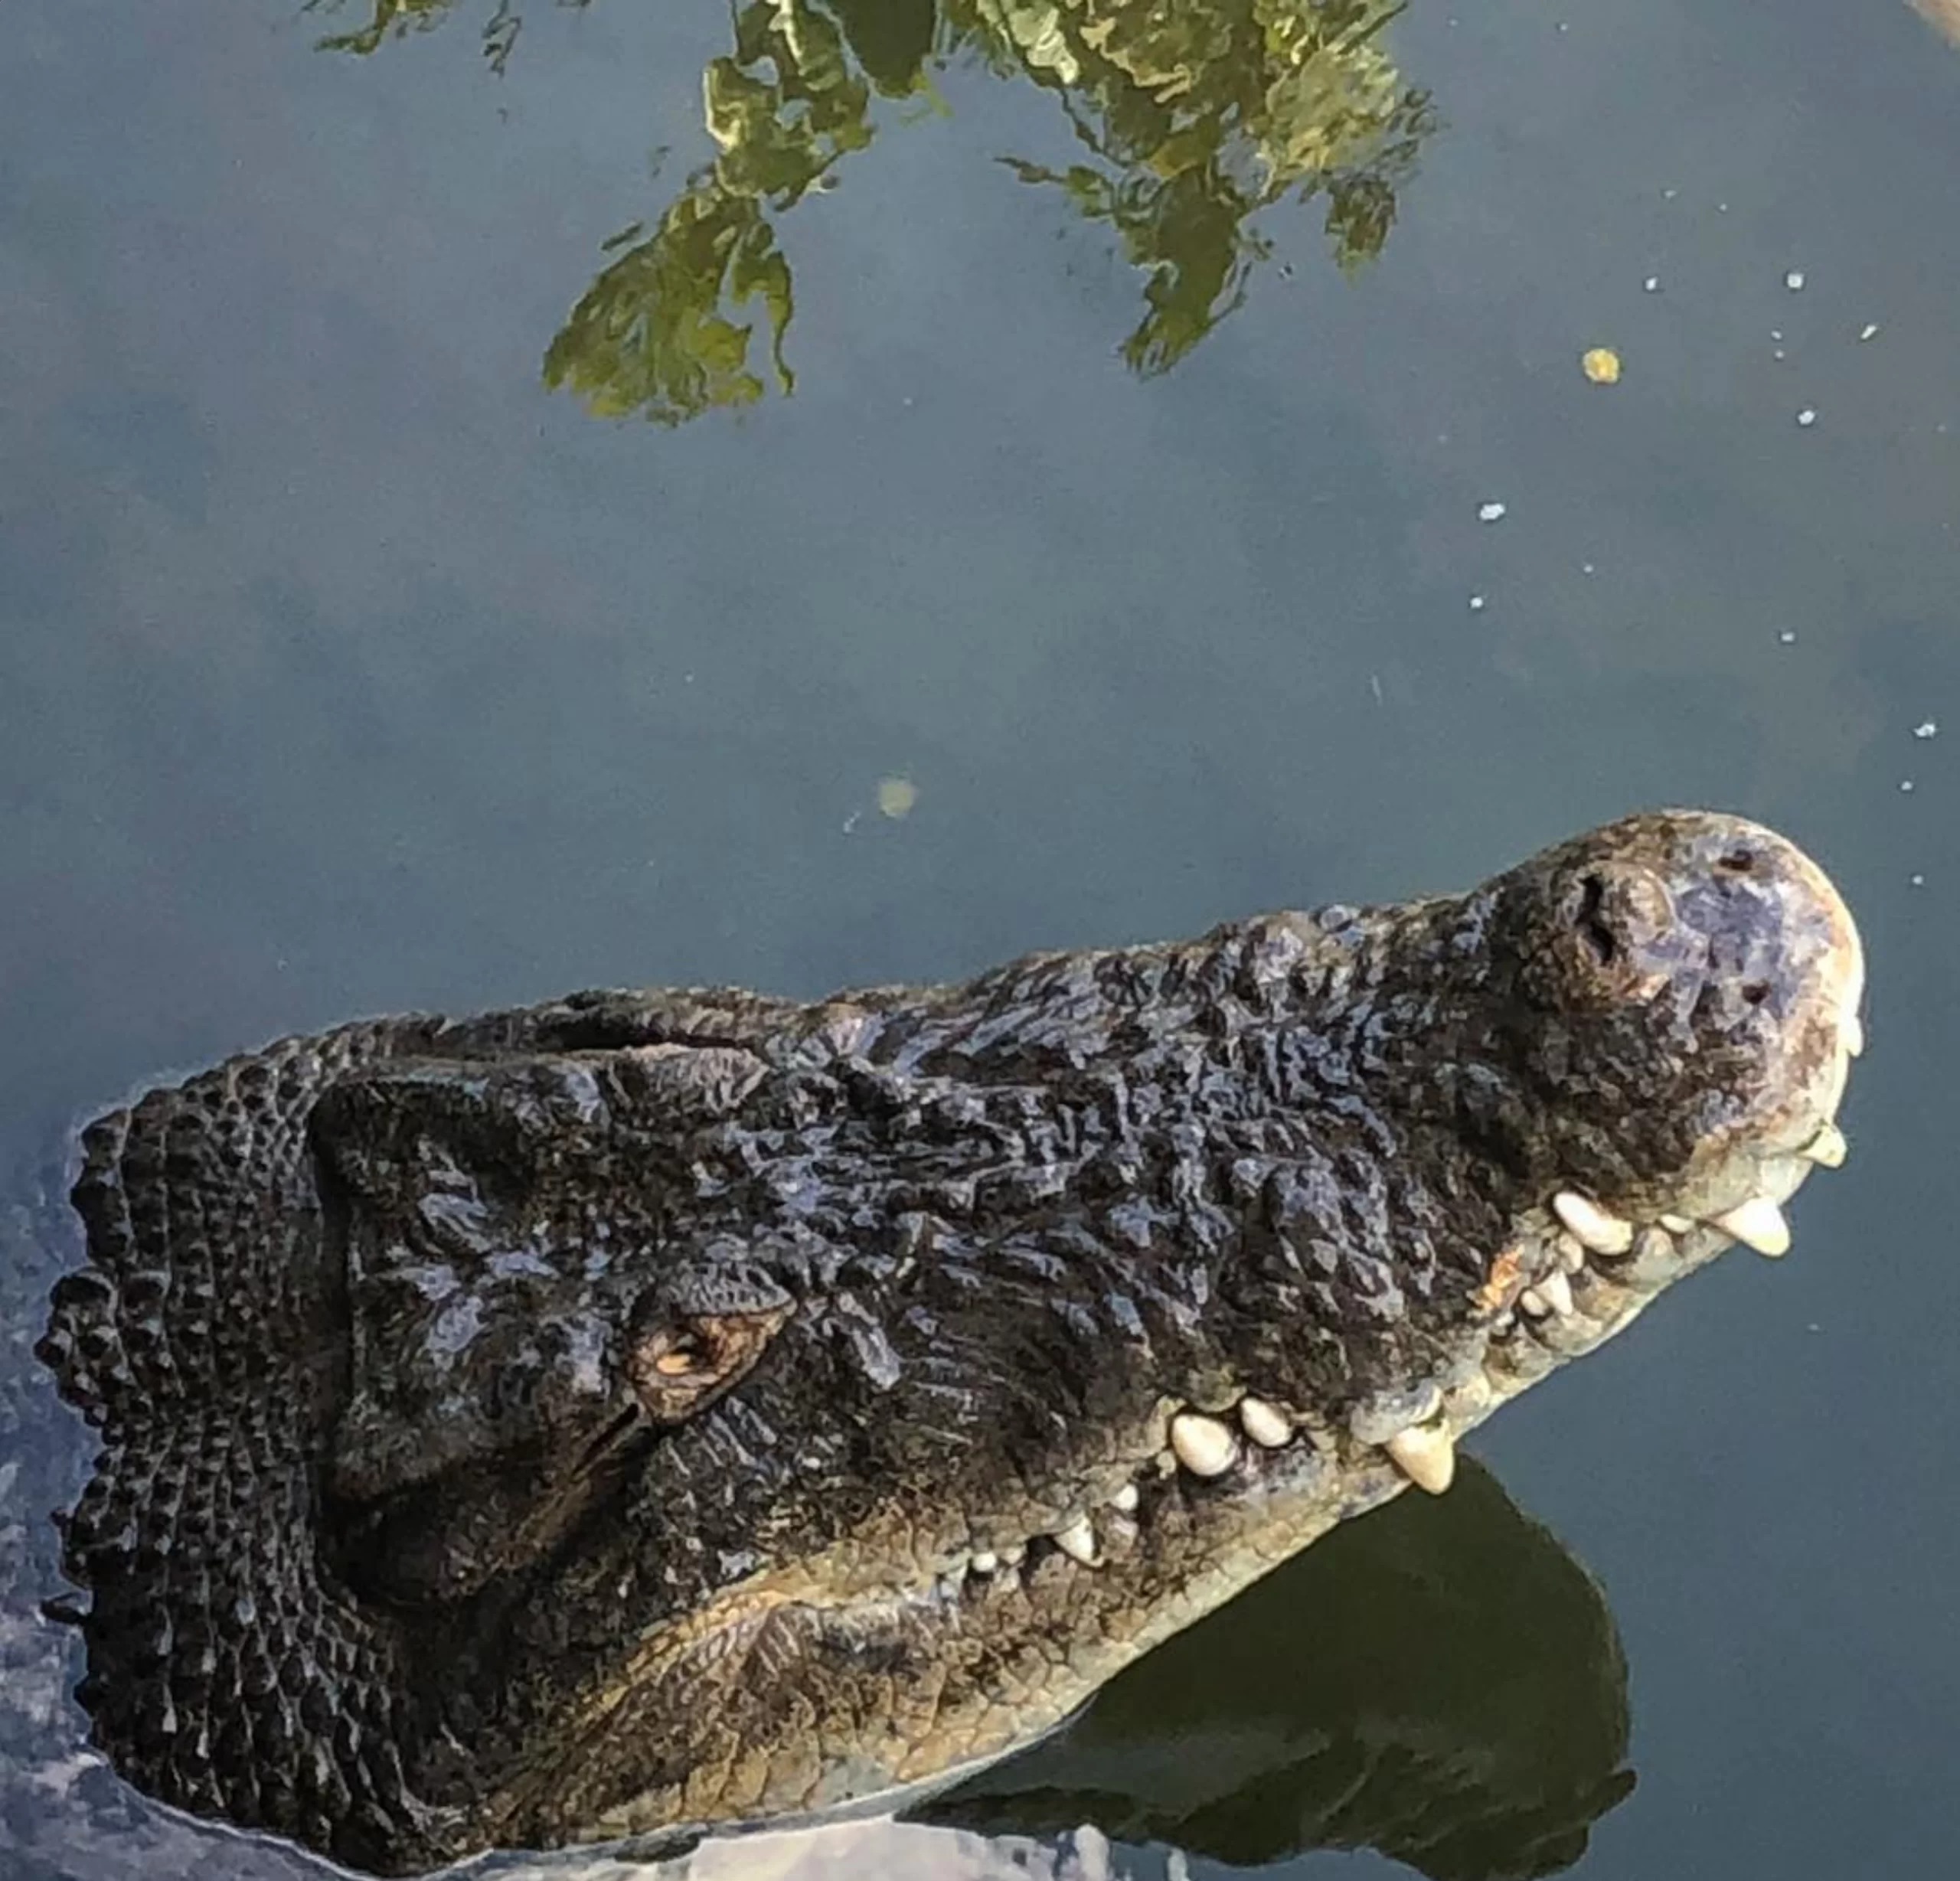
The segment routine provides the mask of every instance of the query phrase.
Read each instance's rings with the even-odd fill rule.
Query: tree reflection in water
[[[1271,252],[1259,213],[1285,200],[1318,202],[1335,264],[1351,271],[1380,250],[1434,115],[1427,93],[1405,85],[1381,42],[1403,0],[750,0],[732,14],[733,47],[704,73],[704,119],[717,155],[691,173],[652,225],[635,222],[603,245],[609,256],[547,351],[543,377],[600,416],[642,415],[668,426],[794,387],[784,348],[794,309],[792,270],[777,227],[804,197],[830,186],[846,156],[870,145],[882,126],[940,114],[935,75],[957,66],[1031,82],[1054,95],[1082,150],[1080,160],[1060,169],[1004,157],[1024,182],[1054,188],[1083,218],[1106,225],[1143,281],[1144,312],[1120,350],[1140,374],[1167,371],[1243,300],[1252,272]],[[322,46],[358,54],[444,23],[464,0],[358,0],[365,20],[338,20]],[[514,0],[498,0],[479,33],[484,57],[502,72],[523,28]],[[351,15],[356,0],[306,0],[315,13]],[[766,361],[755,357],[758,318],[767,328]]]

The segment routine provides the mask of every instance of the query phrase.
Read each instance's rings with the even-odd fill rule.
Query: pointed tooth
[[[1054,1533],[1053,1540],[1062,1551],[1083,1566],[1093,1566],[1097,1564],[1097,1546],[1093,1529],[1089,1517],[1083,1515],[1063,1530]]]
[[[1136,1484],[1131,1482],[1125,1484],[1112,1499],[1112,1507],[1120,1514],[1132,1514],[1139,1506],[1140,1492]]]
[[[1414,1425],[1390,1439],[1384,1447],[1390,1458],[1413,1484],[1432,1494],[1439,1494],[1449,1487],[1454,1473],[1455,1453],[1453,1440],[1446,1430],[1435,1425]]]
[[[1845,1015],[1841,1022],[1841,1037],[1850,1056],[1855,1057],[1861,1056],[1865,1047],[1864,1029],[1861,1018],[1854,1012]]]
[[[1602,1209],[1587,1198],[1573,1190],[1561,1190],[1553,1197],[1553,1210],[1565,1227],[1587,1249],[1608,1256],[1625,1253],[1631,1247],[1633,1236],[1632,1224]]]
[[[1207,1478],[1218,1477],[1230,1468],[1238,1456],[1237,1442],[1229,1426],[1212,1417],[1191,1412],[1182,1412],[1171,1419],[1170,1444],[1178,1462],[1194,1475]]]
[[[1791,1242],[1790,1229],[1779,1206],[1765,1196],[1753,1197],[1717,1219],[1713,1225],[1765,1256],[1774,1257],[1786,1253]]]
[[[1541,1318],[1549,1315],[1552,1309],[1550,1303],[1536,1287],[1524,1289],[1518,1296],[1517,1304],[1527,1315],[1535,1318]]]
[[[998,1556],[991,1550],[981,1550],[972,1555],[969,1563],[969,1571],[983,1576],[991,1575],[997,1570],[999,1563]]]
[[[1240,1422],[1247,1435],[1263,1448],[1277,1448],[1289,1443],[1293,1435],[1293,1425],[1285,1413],[1265,1399],[1249,1396],[1243,1399],[1238,1407]]]
[[[1573,1311],[1573,1299],[1569,1280],[1563,1271],[1555,1271],[1541,1278],[1536,1284],[1535,1290],[1553,1312],[1561,1316],[1569,1314]]]
[[[1824,1167],[1835,1169],[1843,1165],[1848,1151],[1848,1145],[1842,1131],[1834,1123],[1827,1122],[1802,1153],[1806,1158]]]
[[[1660,1225],[1671,1234],[1678,1236],[1689,1233],[1697,1224],[1692,1219],[1676,1213],[1664,1213],[1659,1217]]]
[[[1586,1264],[1586,1249],[1576,1236],[1563,1232],[1557,1239],[1556,1246],[1561,1268],[1567,1275],[1576,1275],[1583,1271]]]
[[[1003,1566],[1009,1568],[1018,1567],[1025,1559],[1027,1550],[1026,1543],[1015,1543],[1000,1550],[1000,1560]]]

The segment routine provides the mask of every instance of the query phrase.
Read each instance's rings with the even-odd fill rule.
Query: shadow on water
[[[1592,1823],[1630,1792],[1625,1663],[1602,1590],[1549,1532],[1519,1512],[1487,1470],[1472,1465],[1441,1499],[1406,1495],[1370,1518],[1348,1524],[1244,1594],[1215,1619],[1176,1637],[1117,1682],[1066,1731],[985,1772],[922,1812],[929,1819],[995,1831],[1054,1834],[1086,1821],[1124,1843],[1162,1842],[1238,1866],[1262,1866],[1308,1850],[1373,1848],[1441,1881],[1553,1874],[1580,1858]]]
[[[1334,262],[1352,270],[1380,250],[1434,116],[1427,93],[1406,86],[1381,41],[1403,0],[1102,0],[1065,9],[1036,0],[750,0],[733,11],[733,47],[704,72],[705,126],[718,155],[693,171],[652,222],[635,221],[603,244],[609,257],[548,347],[543,377],[600,416],[641,416],[668,426],[794,388],[785,346],[795,307],[792,266],[778,232],[799,203],[833,186],[848,157],[868,147],[886,122],[909,126],[943,112],[935,76],[956,65],[1031,83],[1053,96],[1082,153],[1065,168],[1001,158],[1024,183],[1052,188],[1083,219],[1104,226],[1143,280],[1144,314],[1120,346],[1125,362],[1145,376],[1168,371],[1243,301],[1251,273],[1271,253],[1256,224],[1259,212],[1285,201],[1320,202]],[[309,11],[368,18],[342,22],[319,42],[325,49],[363,55],[456,18],[461,0],[306,0]],[[501,74],[516,50],[524,20],[513,0],[498,0],[477,35],[484,57]],[[753,308],[766,328],[766,363],[759,358]]]
[[[488,1875],[658,1874],[702,1880],[834,1872],[837,1859],[927,1876],[1070,1876],[1098,1870],[1079,1853],[1085,1834],[1138,1849],[1158,1843],[1246,1868],[1318,1850],[1373,1848],[1441,1881],[1552,1874],[1579,1859],[1592,1824],[1631,1791],[1625,1664],[1601,1589],[1547,1531],[1520,1513],[1488,1473],[1467,1459],[1449,1495],[1406,1497],[1305,1550],[1227,1608],[1146,1657],[1063,1730],[915,1809],[906,1823],[877,1821],[720,1838],[655,1865],[588,1854],[495,1857],[471,1872]],[[0,1870],[16,1881],[87,1873],[97,1881],[294,1881],[341,1872],[288,1846],[242,1836],[153,1806],[123,1785],[84,1744],[85,1722],[68,1692],[80,1670],[71,1631],[41,1617],[40,1603],[64,1593],[49,1510],[73,1499],[91,1446],[30,1356],[52,1282],[78,1255],[55,1166],[9,1183],[0,1220]]]

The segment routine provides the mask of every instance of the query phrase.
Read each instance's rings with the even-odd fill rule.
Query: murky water
[[[1592,8],[1232,5],[1021,6],[978,0],[499,8],[489,0],[370,1],[196,8],[12,0],[0,33],[0,1143],[28,1168],[77,1116],[159,1073],[362,1011],[516,1003],[583,984],[731,978],[787,991],[958,972],[1030,947],[1182,932],[1254,908],[1457,886],[1577,825],[1655,800],[1718,802],[1782,825],[1829,863],[1860,913],[1873,959],[1873,1043],[1851,1099],[1851,1164],[1805,1192],[1788,1262],[1725,1261],[1622,1341],[1503,1416],[1478,1445],[1511,1497],[1597,1576],[1606,1599],[1489,1484],[1298,1564],[1046,1747],[857,1870],[1317,1873],[1358,1842],[1450,1875],[1523,1873],[1576,1856],[1593,1813],[1586,1876],[1944,1873],[1960,1837],[1951,1754],[1960,1703],[1960,1532],[1951,1477],[1960,1167],[1951,1151],[1960,694],[1960,52],[1903,4],[1620,0]],[[87,1457],[24,1355],[34,1298],[66,1251],[23,1177],[6,1228],[7,1391],[0,1401],[0,1858],[23,1876],[294,1876],[299,1859],[162,1817],[84,1758],[58,1638],[31,1618],[51,1550],[42,1517]],[[831,1854],[751,1847],[747,1870],[818,1872]],[[1493,1830],[1468,1848],[1443,1836],[1444,1796]],[[1541,1573],[1546,1618],[1529,1625],[1501,1596]]]

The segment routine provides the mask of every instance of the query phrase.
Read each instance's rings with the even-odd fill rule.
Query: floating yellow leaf
[[[879,812],[890,819],[902,819],[913,808],[919,795],[918,788],[910,779],[900,776],[890,776],[880,779],[877,787],[876,798]]]
[[[1622,365],[1619,356],[1612,348],[1601,347],[1589,349],[1582,355],[1581,365],[1586,377],[1595,384],[1612,384],[1617,383],[1621,375]]]

